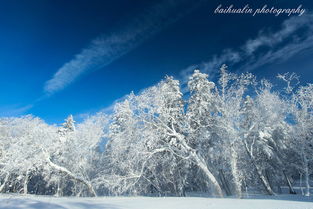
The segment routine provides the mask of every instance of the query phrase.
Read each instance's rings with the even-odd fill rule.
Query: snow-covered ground
[[[186,197],[182,198],[178,197],[109,197],[87,198],[60,198],[45,196],[35,196],[29,195],[25,196],[9,195],[0,195],[0,209],[23,208],[50,209],[54,208],[61,209],[67,208],[72,209],[78,208],[99,209],[313,209],[313,197],[294,196],[288,195],[274,197],[262,196],[258,196],[250,197],[250,199],[246,199],[224,198],[225,199],[202,197]]]

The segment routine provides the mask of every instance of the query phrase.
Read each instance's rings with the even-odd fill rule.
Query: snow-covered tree
[[[138,135],[129,141],[126,137],[119,140],[127,140],[129,146],[134,147],[135,152],[131,152],[126,158],[128,166],[128,170],[127,174],[118,178],[123,180],[123,184],[119,183],[120,187],[125,187],[120,191],[124,192],[132,187],[146,191],[146,185],[152,186],[156,189],[168,189],[172,183],[177,193],[183,192],[186,175],[186,169],[191,162],[200,168],[204,175],[214,188],[217,194],[222,196],[222,190],[217,180],[208,167],[203,157],[193,148],[187,143],[186,132],[187,125],[184,114],[184,107],[182,97],[179,86],[179,82],[171,77],[167,77],[157,85],[146,90],[134,98],[134,103],[132,112],[137,122]],[[168,177],[172,177],[173,182],[169,182]],[[114,149],[120,147],[111,147]],[[169,185],[166,188],[165,184]]]
[[[303,86],[298,89],[292,96],[292,101],[290,107],[291,113],[293,117],[295,124],[293,127],[291,134],[293,140],[292,141],[293,146],[292,147],[297,155],[298,160],[299,158],[300,167],[298,167],[301,175],[304,175],[305,179],[305,195],[308,196],[310,195],[310,176],[312,173],[312,167],[313,159],[312,155],[313,147],[313,134],[312,130],[313,122],[313,84],[308,84],[307,86]]]
[[[71,133],[73,133],[75,130],[75,122],[72,115],[69,115],[65,120],[65,122],[61,125],[63,126],[59,128],[58,132],[60,136],[60,140],[63,141],[67,140],[67,139]]]
[[[226,65],[223,65],[220,70],[220,77],[218,83],[218,90],[217,103],[218,113],[216,116],[217,123],[216,134],[221,140],[219,143],[219,147],[220,155],[221,160],[220,164],[224,165],[224,169],[227,176],[228,181],[232,182],[233,186],[232,192],[239,197],[241,197],[243,176],[242,171],[240,168],[241,158],[244,158],[243,155],[244,148],[240,136],[240,127],[242,115],[242,106],[244,99],[249,87],[255,85],[255,77],[249,73],[238,75],[228,72]],[[223,183],[227,185],[227,182]]]

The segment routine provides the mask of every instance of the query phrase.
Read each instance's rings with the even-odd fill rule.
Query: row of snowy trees
[[[297,75],[287,74],[277,76],[286,83],[286,88],[276,90],[267,80],[257,81],[255,77],[249,73],[238,75],[228,72],[226,66],[222,66],[218,83],[209,82],[208,75],[195,70],[188,83],[188,92],[183,94],[178,80],[168,77],[137,95],[131,94],[122,102],[116,104],[112,115],[105,115],[101,113],[89,118],[75,128],[73,118],[69,116],[62,128],[48,125],[39,119],[28,116],[20,118],[5,118],[0,120],[0,192],[7,192],[86,196],[136,194],[145,195],[176,195],[183,196],[187,192],[204,192],[220,196],[233,195],[240,197],[247,192],[260,192],[272,195],[287,187],[290,193],[295,193],[293,186],[297,179],[305,183],[304,195],[310,195],[310,179],[313,169],[313,140],[312,136],[313,118],[313,85],[297,86]]]

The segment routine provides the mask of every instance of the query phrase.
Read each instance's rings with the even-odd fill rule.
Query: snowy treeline
[[[115,104],[113,115],[96,114],[75,127],[74,121],[71,115],[61,127],[48,125],[41,120],[30,116],[18,118],[0,118],[0,192],[7,192],[85,196],[135,194],[147,195],[151,194],[164,195],[172,194],[182,196],[187,192],[205,192],[219,196],[234,195],[241,197],[243,192],[256,191],[272,195],[281,192],[281,187],[288,187],[290,193],[295,193],[293,185],[296,180],[302,182],[304,188],[302,194],[309,195],[313,168],[313,84],[298,86],[296,74],[284,74],[277,77],[286,84],[284,88],[276,90],[267,80],[257,81],[254,75],[246,73],[240,75],[229,73],[224,64],[220,71],[220,77],[217,83],[209,82],[208,75],[195,70],[188,83],[188,92],[183,96],[179,82],[172,77],[167,77],[156,85],[145,90],[137,95],[132,93],[122,102]],[[104,141],[108,141],[103,149]]]

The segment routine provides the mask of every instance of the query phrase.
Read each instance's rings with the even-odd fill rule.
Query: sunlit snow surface
[[[313,209],[313,197],[293,196],[289,195],[273,197],[265,196],[256,196],[246,199],[224,198],[225,199],[202,197],[182,197],[184,198],[176,197],[109,197],[87,198],[78,198],[74,197],[66,198],[65,197],[59,198],[47,196],[33,196],[29,195],[25,196],[17,195],[0,195],[0,209],[21,208],[51,209],[52,208],[62,209],[66,208],[71,209],[79,208],[98,209]]]

